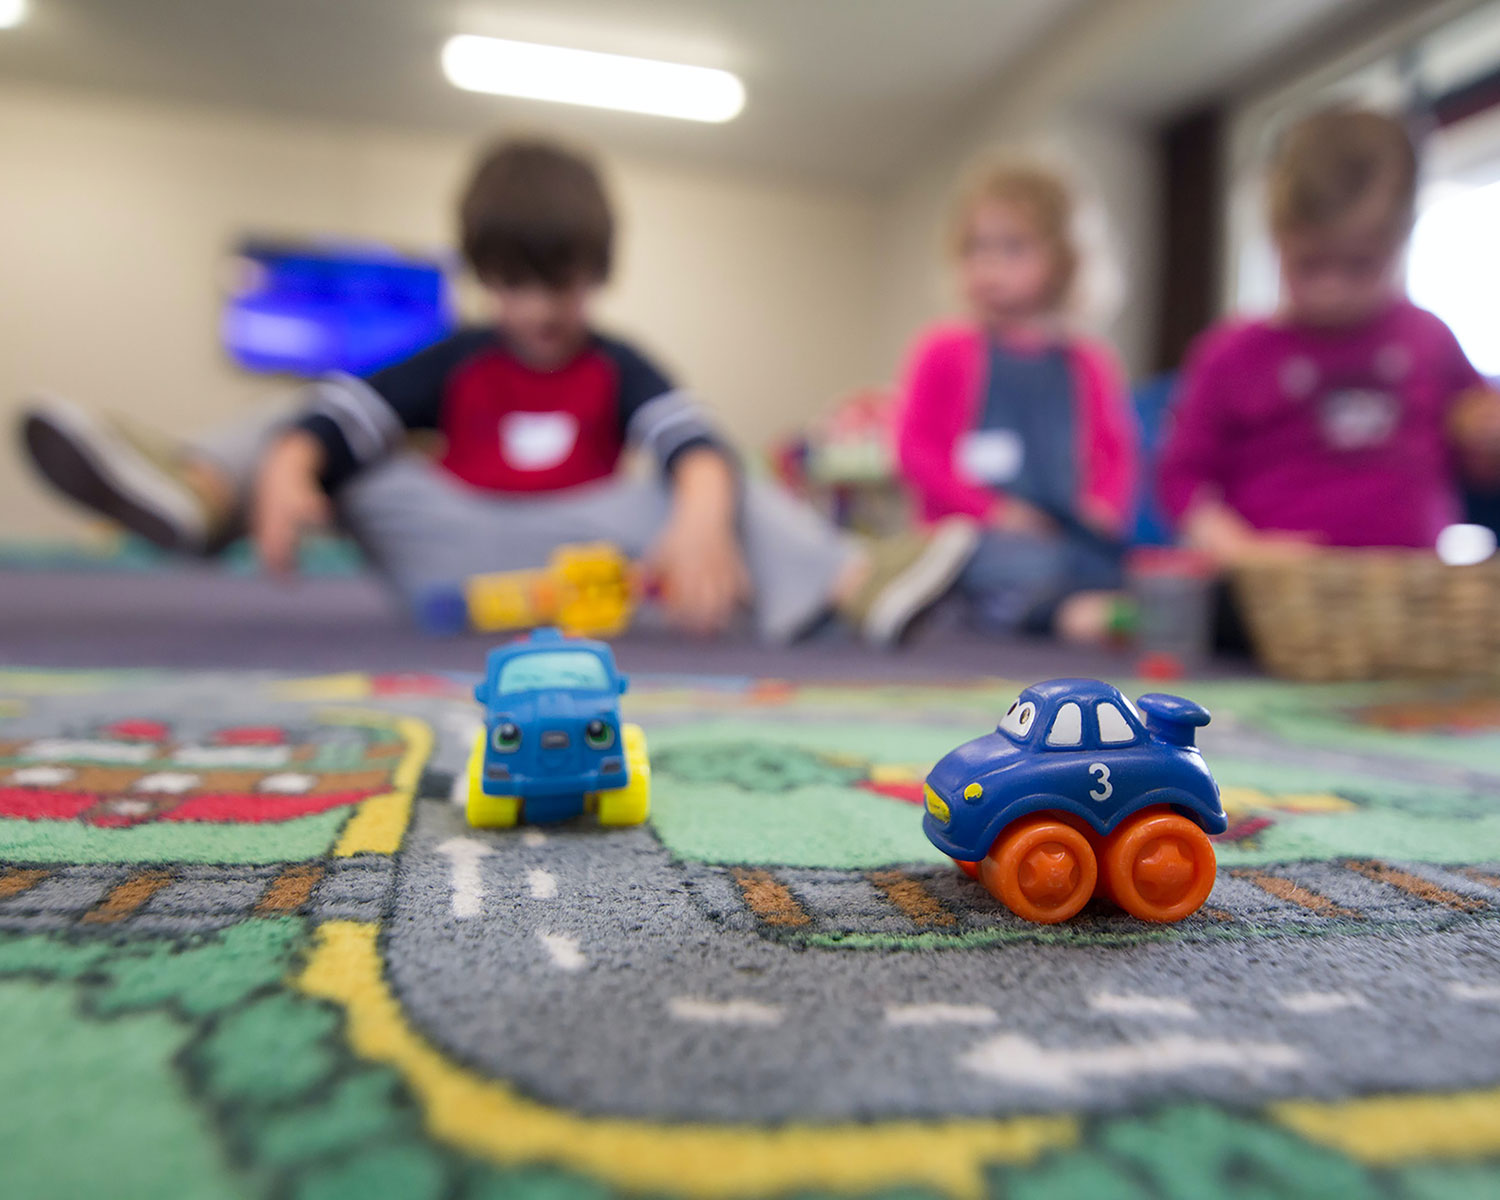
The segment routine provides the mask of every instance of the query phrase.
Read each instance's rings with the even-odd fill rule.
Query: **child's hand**
[[[1500,479],[1500,394],[1488,388],[1474,388],[1454,400],[1450,418],[1450,430],[1467,472],[1477,482],[1487,484]]]
[[[678,627],[702,637],[722,632],[751,591],[734,526],[735,486],[732,468],[718,452],[706,449],[687,452],[675,466],[673,505],[666,527],[646,558],[647,571],[656,577],[667,616]]]
[[[748,576],[733,530],[705,521],[686,512],[674,514],[648,557],[648,569],[655,575],[667,617],[677,626],[700,637],[723,633],[738,607],[749,597]]]
[[[1051,537],[1058,533],[1057,523],[1039,508],[1025,500],[1017,497],[1007,497],[990,520],[990,527],[1000,532],[1037,537]]]
[[[1258,532],[1242,545],[1229,560],[1229,565],[1247,565],[1289,563],[1305,560],[1320,550],[1320,544],[1308,535],[1283,532]]]
[[[286,434],[274,442],[261,461],[253,488],[250,526],[252,539],[263,564],[272,572],[285,573],[294,566],[299,542],[306,529],[331,524],[331,507],[318,479],[323,453],[321,446],[308,434],[299,431]]]
[[[1189,511],[1183,522],[1184,541],[1192,548],[1203,551],[1220,567],[1295,560],[1306,557],[1318,549],[1318,544],[1311,536],[1284,532],[1255,530],[1236,512],[1220,502],[1200,502]]]

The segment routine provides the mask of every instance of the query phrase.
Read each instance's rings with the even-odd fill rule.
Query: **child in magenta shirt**
[[[1410,139],[1399,122],[1372,112],[1330,111],[1310,117],[1288,131],[1272,165],[1269,182],[1270,220],[1281,264],[1283,301],[1269,319],[1231,322],[1204,335],[1189,358],[1161,468],[1162,501],[1187,540],[1225,565],[1270,553],[1301,553],[1311,545],[1432,547],[1441,528],[1460,519],[1458,457],[1481,469],[1500,450],[1500,405],[1440,319],[1405,300],[1399,285],[1400,258],[1413,218],[1417,162]]]
[[[1136,430],[1118,365],[1108,348],[1065,333],[1061,319],[1076,271],[1077,253],[1070,235],[1072,201],[1062,181],[1031,165],[999,165],[977,176],[956,207],[953,235],[961,286],[973,316],[925,331],[910,355],[896,423],[900,467],[927,521],[962,514],[983,523],[983,536],[958,584],[985,625],[1002,630],[1054,631],[1071,640],[1091,640],[1104,632],[1121,575],[1122,536],[1130,512],[1136,475]]]

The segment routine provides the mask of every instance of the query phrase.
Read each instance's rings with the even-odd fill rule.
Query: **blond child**
[[[951,237],[958,280],[969,315],[923,332],[910,354],[898,417],[897,444],[901,469],[929,522],[961,513],[982,523],[984,532],[958,584],[985,626],[1003,631],[1056,632],[1074,641],[1102,635],[1121,576],[1122,541],[1136,478],[1136,427],[1116,359],[1108,348],[1072,333],[1065,319],[1079,266],[1071,192],[1058,176],[1036,165],[1000,162],[980,169],[963,189],[954,208]]]

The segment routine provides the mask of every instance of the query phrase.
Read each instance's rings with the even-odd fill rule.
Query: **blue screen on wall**
[[[238,248],[234,289],[223,311],[221,326],[224,345],[235,362],[252,371],[316,376],[333,370],[362,375],[400,359],[441,338],[453,328],[454,318],[444,264],[439,260],[408,257],[376,246],[250,241]]]

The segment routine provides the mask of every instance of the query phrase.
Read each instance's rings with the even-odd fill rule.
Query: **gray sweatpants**
[[[558,545],[598,540],[613,543],[629,558],[640,559],[664,527],[670,498],[662,482],[616,478],[590,485],[524,497],[475,490],[422,457],[408,451],[366,469],[341,488],[333,498],[340,523],[407,604],[415,604],[430,587],[456,584],[472,574],[541,566]],[[741,541],[754,592],[753,619],[760,638],[777,643],[793,639],[828,610],[836,582],[858,552],[855,544],[811,509],[775,486],[750,480],[745,487],[741,517]],[[283,426],[288,412],[280,409],[223,427],[191,443],[189,451],[221,469],[245,497],[268,440]]]

